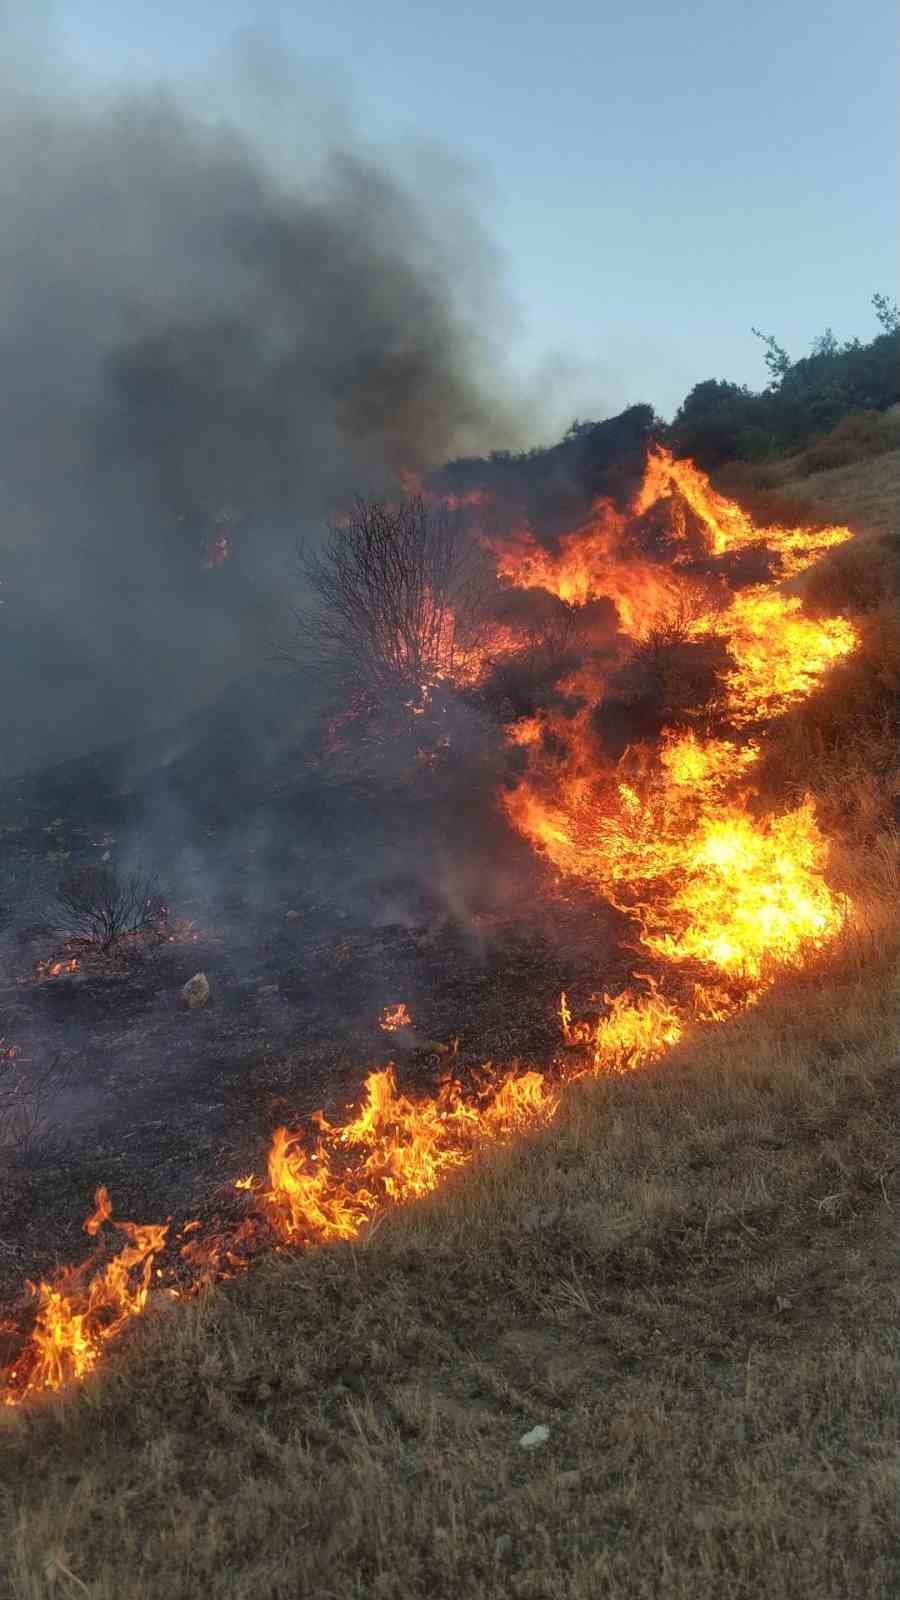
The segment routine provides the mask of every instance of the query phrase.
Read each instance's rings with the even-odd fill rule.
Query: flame
[[[510,821],[566,875],[589,884],[632,920],[640,948],[677,973],[700,967],[688,1000],[664,999],[652,979],[647,990],[604,999],[609,1011],[595,1029],[573,1021],[564,996],[560,1007],[564,1041],[593,1047],[595,1065],[627,1055],[633,1063],[649,1059],[681,1034],[690,1020],[718,1020],[759,996],[779,964],[796,962],[836,935],[850,906],[826,884],[827,846],[809,799],[779,817],[760,815],[752,782],[759,747],[743,730],[764,724],[810,694],[827,669],[857,646],[857,632],[848,618],[807,618],[799,598],[777,587],[852,535],[847,528],[758,528],[740,507],[718,494],[695,466],[658,447],[649,457],[643,483],[627,516],[600,502],[587,524],[562,538],[555,554],[519,534],[500,553],[497,569],[516,585],[539,585],[575,605],[606,594],[616,606],[622,629],[638,641],[675,618],[681,640],[718,639],[725,645],[729,664],[720,672],[719,716],[735,733],[729,738],[673,729],[664,733],[658,750],[630,749],[615,766],[600,756],[586,705],[575,717],[547,713],[507,732],[526,751],[526,774],[503,801]],[[710,600],[710,591],[677,569],[697,559],[697,540],[708,559],[755,547],[767,555],[771,579]],[[628,556],[628,518],[640,518],[664,501],[675,552],[667,568]],[[584,675],[566,687],[585,690]]]
[[[412,1027],[412,1019],[405,1003],[401,1002],[384,1008],[381,1015],[379,1026],[384,1032],[392,1032],[402,1027]]]
[[[791,961],[834,935],[846,914],[846,901],[829,890],[824,879],[827,849],[809,800],[779,818],[754,816],[747,779],[759,755],[755,745],[723,740],[701,741],[694,732],[666,735],[659,753],[629,752],[616,767],[606,769],[598,759],[590,771],[584,726],[576,724],[556,782],[550,787],[546,771],[525,779],[506,798],[507,813],[516,828],[541,848],[560,871],[587,882],[635,921],[643,949],[669,962],[699,961],[728,977],[760,983],[767,963]]]
[[[717,494],[693,464],[656,450],[628,516],[603,503],[551,553],[523,533],[497,550],[497,572],[513,585],[545,588],[574,607],[606,595],[616,607],[622,630],[638,641],[674,619],[680,639],[718,638],[726,646],[716,733],[670,728],[654,749],[635,745],[614,763],[603,756],[592,728],[589,698],[601,682],[590,662],[564,686],[584,699],[576,715],[543,712],[507,728],[507,739],[521,749],[525,773],[502,798],[509,820],[566,877],[591,887],[630,920],[636,946],[660,971],[634,973],[634,987],[602,994],[599,1018],[575,1019],[565,992],[559,1000],[563,1042],[577,1052],[552,1084],[537,1070],[493,1071],[489,1062],[472,1093],[448,1076],[434,1094],[414,1101],[399,1090],[393,1065],[368,1074],[361,1106],[335,1125],[318,1113],[315,1137],[280,1126],[272,1137],[265,1180],[248,1175],[233,1182],[255,1210],[239,1226],[205,1235],[194,1222],[181,1229],[180,1262],[208,1278],[233,1276],[265,1245],[306,1246],[355,1237],[387,1207],[422,1197],[471,1160],[478,1149],[550,1120],[557,1108],[561,1081],[590,1072],[628,1071],[660,1056],[694,1024],[718,1022],[757,1000],[784,965],[800,962],[837,934],[850,905],[826,883],[827,845],[809,798],[779,815],[765,815],[753,783],[760,750],[752,731],[809,693],[830,665],[855,648],[856,632],[847,618],[812,619],[777,585],[850,536],[848,529],[757,528],[741,509]],[[100,1188],[86,1230],[93,1237],[109,1222],[128,1242],[104,1267],[97,1256],[30,1290],[36,1305],[33,1331],[19,1359],[3,1374],[0,1396],[7,1404],[89,1373],[105,1344],[145,1308],[155,1263],[166,1242],[167,1226],[113,1222],[107,1191]],[[698,539],[710,560],[755,547],[767,554],[771,579],[732,591],[694,577]],[[666,502],[673,549],[668,566],[628,552],[628,524]],[[436,664],[451,676],[460,654],[452,615],[435,620]],[[383,1011],[379,1026],[388,1033],[412,1023],[400,1001]],[[476,681],[492,658],[485,649],[454,682]],[[494,650],[517,644],[512,629]],[[423,707],[434,685],[422,683]]]
[[[56,977],[64,974],[73,973],[79,970],[80,964],[77,958],[57,960],[46,960],[38,962],[35,975],[38,980]]]
[[[639,517],[662,500],[679,494],[700,522],[710,555],[718,556],[765,544],[778,558],[780,579],[796,576],[815,562],[829,549],[844,542],[852,536],[847,526],[835,525],[817,529],[791,528],[775,525],[759,528],[742,508],[715,491],[704,473],[689,459],[676,459],[665,447],[657,446],[649,455],[643,483],[634,503],[633,512]]]
[[[167,1224],[143,1226],[113,1219],[108,1192],[103,1186],[96,1191],[95,1209],[84,1223],[84,1230],[94,1238],[106,1222],[125,1235],[128,1243],[101,1269],[88,1276],[97,1259],[96,1253],[78,1268],[64,1270],[55,1283],[27,1284],[37,1304],[36,1320],[28,1346],[12,1369],[4,1374],[5,1387],[0,1396],[8,1404],[14,1404],[35,1392],[58,1389],[69,1380],[82,1378],[94,1367],[105,1344],[118,1335],[127,1322],[143,1311],[147,1300],[154,1260],[166,1240]]]
[[[803,615],[801,599],[781,593],[776,585],[803,572],[825,552],[853,536],[845,526],[814,528],[757,527],[740,507],[717,493],[691,461],[677,459],[659,446],[649,455],[643,483],[628,513],[621,513],[608,501],[597,502],[588,521],[560,538],[556,553],[541,547],[528,530],[514,534],[496,546],[497,573],[518,588],[543,588],[574,607],[605,597],[614,603],[622,631],[636,642],[673,623],[684,640],[721,639],[732,661],[722,675],[726,714],[735,727],[777,716],[808,695],[828,668],[855,648],[859,638],[853,624],[841,617],[817,620]],[[775,572],[772,579],[729,595],[686,572],[688,558],[727,556],[753,547],[769,554]],[[642,557],[629,547],[629,524],[661,503],[668,505],[674,554],[667,566]],[[693,514],[702,549],[693,550],[684,515],[685,504]]]
[[[356,1118],[336,1128],[320,1117],[321,1136],[311,1152],[286,1128],[276,1130],[268,1162],[269,1186],[259,1199],[264,1213],[279,1237],[289,1244],[352,1237],[387,1202],[399,1203],[431,1192],[448,1172],[469,1162],[478,1145],[501,1140],[534,1121],[548,1119],[555,1111],[559,1098],[537,1071],[510,1073],[498,1083],[487,1086],[478,1099],[466,1099],[457,1080],[446,1079],[436,1097],[414,1102],[399,1092],[392,1065],[366,1078],[364,1105]]]

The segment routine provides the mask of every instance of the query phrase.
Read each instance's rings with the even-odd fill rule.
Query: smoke
[[[500,341],[512,327],[500,261],[480,222],[471,177],[452,157],[427,145],[386,154],[367,145],[348,117],[314,98],[274,47],[249,41],[231,123],[207,90],[91,91],[72,89],[47,56],[21,38],[0,83],[0,216],[0,601],[0,778],[178,720],[268,657],[278,605],[295,574],[294,547],[360,493],[381,493],[405,473],[421,474],[451,454],[519,442],[521,429],[503,380]],[[276,110],[267,128],[248,130],[247,106],[270,99]]]

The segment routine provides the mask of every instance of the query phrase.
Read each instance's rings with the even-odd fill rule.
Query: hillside
[[[816,475],[785,461],[750,492],[809,501],[860,532],[803,578],[813,607],[827,596],[854,612],[862,644],[812,696],[774,724],[763,753],[763,779],[774,797],[812,790],[834,841],[830,876],[859,908],[839,938],[730,1020],[692,1030],[657,1062],[566,1086],[556,1120],[476,1158],[421,1201],[389,1211],[357,1239],[298,1255],[276,1254],[184,1306],[159,1295],[80,1388],[5,1416],[0,1443],[1,1573],[11,1600],[243,1597],[582,1600],[595,1597],[756,1600],[756,1596],[888,1599],[900,1584],[897,1496],[897,1154],[900,1131],[900,934],[897,930],[900,647],[897,451]],[[538,949],[507,954],[500,1010],[481,1000],[503,1049],[503,1012],[550,980]],[[440,1020],[449,1026],[470,995],[446,990]]]

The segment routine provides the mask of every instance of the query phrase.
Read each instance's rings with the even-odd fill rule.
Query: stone
[[[206,975],[201,972],[196,974],[185,983],[180,993],[181,1004],[188,1009],[192,1009],[206,1004],[210,998],[210,988]]]
[[[523,1435],[519,1441],[520,1448],[531,1450],[541,1446],[549,1440],[550,1430],[548,1426],[540,1424],[534,1427]]]

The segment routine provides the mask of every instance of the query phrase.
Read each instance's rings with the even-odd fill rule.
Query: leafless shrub
[[[101,866],[84,866],[68,873],[57,890],[56,900],[66,920],[70,934],[88,940],[104,952],[124,937],[158,928],[164,915],[164,908],[155,879],[138,872],[122,877],[114,868]]]
[[[54,1115],[56,1104],[69,1079],[69,1070],[58,1055],[41,1066],[37,1066],[27,1058],[21,1058],[13,1048],[4,1048],[0,1039],[0,1149],[22,1156],[38,1145],[45,1145],[59,1129]]]
[[[484,641],[487,631],[480,599],[480,556],[458,514],[442,506],[432,507],[416,495],[394,507],[360,498],[346,523],[332,526],[320,551],[303,553],[300,569],[316,600],[293,611],[298,631],[289,655],[357,687],[378,692],[404,691],[465,675],[469,654]]]

